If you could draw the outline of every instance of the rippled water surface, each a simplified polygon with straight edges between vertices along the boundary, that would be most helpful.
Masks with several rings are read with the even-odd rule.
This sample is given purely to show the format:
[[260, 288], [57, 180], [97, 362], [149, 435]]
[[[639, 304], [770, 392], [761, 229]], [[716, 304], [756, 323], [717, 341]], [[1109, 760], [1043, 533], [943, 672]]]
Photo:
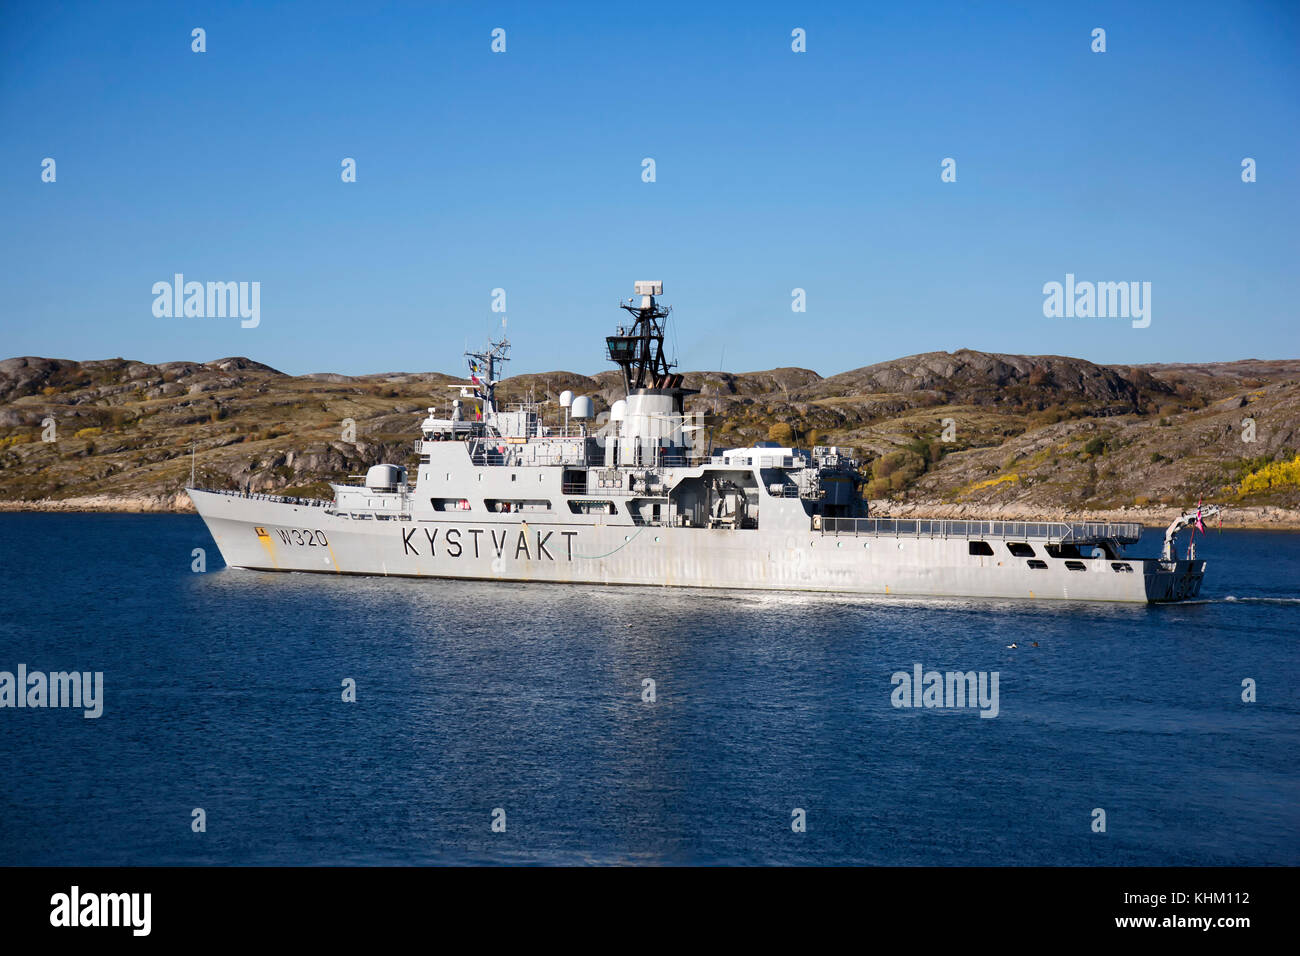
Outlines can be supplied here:
[[[0, 708], [0, 863], [182, 864], [198, 863], [313, 864], [382, 863], [1213, 864], [1300, 863], [1300, 665], [1300, 534], [1213, 532], [1200, 551], [1212, 563], [1200, 603], [1170, 607], [851, 599], [813, 595], [479, 583], [263, 573], [225, 569], [200, 519], [186, 516], [0, 515], [0, 669], [103, 671], [105, 704], [99, 720], [71, 710]], [[892, 673], [927, 669], [999, 672], [999, 716], [983, 720], [975, 710], [895, 709]], [[208, 572], [191, 572], [192, 548], [207, 548]], [[806, 810], [807, 833], [791, 832], [792, 808]], [[1257, 681], [1258, 703], [1241, 702], [1244, 678]], [[1094, 807], [1107, 811], [1107, 832], [1091, 832]], [[356, 680], [357, 703], [340, 700], [344, 678]], [[506, 833], [491, 832], [492, 809], [505, 809]], [[191, 832], [191, 812], [205, 809], [207, 832]], [[642, 702], [644, 679], [655, 681], [656, 702]]]

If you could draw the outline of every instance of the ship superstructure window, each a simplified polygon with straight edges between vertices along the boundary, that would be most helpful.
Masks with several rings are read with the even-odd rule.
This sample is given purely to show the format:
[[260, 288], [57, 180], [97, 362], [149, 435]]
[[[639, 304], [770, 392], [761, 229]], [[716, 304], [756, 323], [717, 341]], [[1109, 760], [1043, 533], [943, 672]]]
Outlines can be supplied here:
[[614, 502], [606, 500], [569, 500], [568, 505], [573, 514], [616, 514]]
[[1035, 557], [1035, 550], [1029, 544], [1021, 542], [1009, 542], [1007, 546], [1012, 555], [1020, 557]]
[[1133, 571], [1131, 565], [1125, 562], [1114, 562], [1111, 566], [1114, 571], [1121, 572], [1132, 573]]
[[1078, 545], [1067, 543], [1060, 543], [1058, 544], [1047, 544], [1046, 549], [1050, 557], [1059, 559], [1066, 558], [1079, 558], [1083, 556], [1080, 551]]
[[437, 511], [467, 511], [472, 508], [468, 499], [458, 498], [430, 498], [430, 505]]
[[571, 470], [565, 469], [562, 474], [561, 490], [563, 494], [586, 494], [588, 477], [586, 470]]
[[1032, 559], [1028, 561], [1028, 567], [1032, 569], [1047, 569], [1048, 565], [1045, 561], [1038, 559]]
[[549, 511], [553, 509], [550, 500], [544, 499], [485, 499], [488, 512], [501, 513]]
[[969, 554], [975, 556], [993, 556], [993, 550], [991, 546], [986, 541], [970, 541], [968, 547]]
[[1074, 571], [1086, 571], [1087, 569], [1086, 565], [1080, 561], [1068, 560], [1065, 562], [1067, 569]]

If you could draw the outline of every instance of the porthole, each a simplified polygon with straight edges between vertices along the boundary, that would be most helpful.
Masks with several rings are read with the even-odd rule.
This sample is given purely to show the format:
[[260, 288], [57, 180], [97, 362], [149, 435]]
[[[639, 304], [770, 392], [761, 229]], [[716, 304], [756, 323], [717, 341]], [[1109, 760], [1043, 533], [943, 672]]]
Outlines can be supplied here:
[[660, 537], [658, 536], [657, 535], [654, 539], [655, 543], [659, 543], [660, 541]]

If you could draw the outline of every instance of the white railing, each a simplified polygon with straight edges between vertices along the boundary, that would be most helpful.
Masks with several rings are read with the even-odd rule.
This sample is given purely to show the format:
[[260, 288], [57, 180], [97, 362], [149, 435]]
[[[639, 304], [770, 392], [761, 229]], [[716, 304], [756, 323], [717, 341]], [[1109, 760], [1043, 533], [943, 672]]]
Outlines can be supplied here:
[[982, 521], [950, 519], [850, 518], [814, 516], [812, 530], [820, 530], [822, 534], [927, 537], [986, 538], [1083, 543], [1106, 541], [1133, 543], [1141, 538], [1142, 526], [1136, 523], [1081, 523], [1002, 521]]
[[238, 498], [309, 507], [327, 507], [334, 504], [334, 500], [279, 496], [260, 493], [250, 493], [233, 490], [207, 489], [197, 489], [207, 493], [224, 495]]

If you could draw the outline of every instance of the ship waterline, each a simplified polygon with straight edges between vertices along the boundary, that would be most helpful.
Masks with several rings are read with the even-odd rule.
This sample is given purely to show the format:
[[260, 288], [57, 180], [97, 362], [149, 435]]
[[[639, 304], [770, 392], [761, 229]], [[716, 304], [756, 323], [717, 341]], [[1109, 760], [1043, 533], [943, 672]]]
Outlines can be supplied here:
[[[1161, 557], [1128, 557], [1124, 550], [1142, 537], [1140, 525], [880, 519], [868, 516], [860, 465], [850, 449], [820, 446], [810, 450], [772, 445], [716, 450], [707, 444], [704, 418], [685, 409], [687, 390], [662, 351], [667, 310], [654, 301], [663, 284], [638, 282], [639, 305], [622, 305], [634, 320], [607, 339], [607, 356], [622, 369], [626, 396], [613, 404], [606, 420], [596, 422], [591, 398], [562, 394], [563, 425], [546, 425], [536, 402], [500, 409], [495, 392], [509, 345], [504, 339], [468, 356], [470, 380], [447, 411], [431, 407], [415, 446], [420, 462], [413, 484], [401, 465], [374, 465], [362, 485], [334, 485], [332, 502], [189, 489], [228, 566], [261, 570], [587, 584], [842, 592], [866, 595], [950, 596], [1036, 600], [1163, 602], [1190, 600], [1199, 594], [1206, 563], [1195, 559], [1194, 534], [1214, 506], [1189, 512], [1169, 527]], [[1186, 559], [1177, 559], [1177, 533], [1194, 525]]]

